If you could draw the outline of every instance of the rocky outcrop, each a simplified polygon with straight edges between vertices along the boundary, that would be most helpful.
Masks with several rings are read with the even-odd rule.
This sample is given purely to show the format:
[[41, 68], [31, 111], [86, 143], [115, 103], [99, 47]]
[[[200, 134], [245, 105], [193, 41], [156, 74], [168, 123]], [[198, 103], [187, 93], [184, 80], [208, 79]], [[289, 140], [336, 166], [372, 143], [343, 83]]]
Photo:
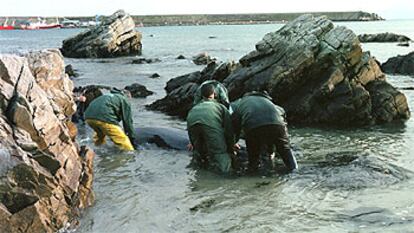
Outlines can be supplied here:
[[92, 165], [94, 153], [84, 147], [79, 147], [75, 141], [76, 133], [76, 127], [67, 120], [75, 111], [72, 93], [72, 83], [64, 72], [63, 58], [58, 50], [49, 50], [40, 52], [33, 52], [24, 57], [12, 55], [0, 55], [0, 205], [0, 232], [55, 232], [64, 227], [68, 226], [77, 215], [80, 208], [84, 208], [92, 204], [94, 197], [91, 189], [93, 177]]
[[235, 69], [237, 65], [233, 62], [218, 64], [215, 62], [211, 62], [202, 70], [174, 78], [168, 81], [165, 88], [167, 95], [163, 98], [147, 106], [148, 109], [153, 110], [161, 111], [174, 116], [178, 116], [184, 119], [191, 108], [193, 103], [195, 93], [197, 89], [201, 83], [207, 80], [216, 80], [221, 82], [226, 77]]
[[[364, 125], [408, 118], [410, 114], [405, 96], [386, 82], [385, 77], [376, 61], [368, 52], [363, 52], [357, 36], [350, 30], [342, 26], [335, 27], [332, 22], [324, 17], [314, 17], [310, 15], [303, 15], [275, 32], [266, 34], [263, 39], [256, 44], [256, 50], [239, 59], [242, 66], [223, 81], [229, 90], [230, 99], [235, 99], [252, 90], [267, 90], [273, 98], [275, 103], [285, 108], [289, 121], [295, 123], [342, 125]], [[375, 104], [379, 101], [377, 98], [382, 98], [387, 106]], [[372, 88], [368, 88], [372, 85], [383, 88], [377, 92]], [[389, 107], [394, 109], [383, 109]]]
[[[408, 118], [410, 114], [405, 96], [385, 81], [386, 77], [381, 71], [377, 61], [367, 52], [363, 52], [357, 36], [350, 30], [343, 26], [335, 27], [332, 22], [324, 17], [315, 17], [311, 15], [304, 15], [287, 24], [276, 32], [266, 34], [262, 40], [256, 44], [256, 50], [242, 57], [235, 69], [228, 73], [224, 72], [220, 79], [228, 89], [230, 100], [235, 100], [247, 92], [257, 90], [265, 90], [271, 95], [275, 103], [281, 106], [286, 110], [289, 122], [299, 124], [322, 124], [340, 126], [352, 126], [379, 123]], [[167, 93], [166, 97], [151, 104], [148, 108], [159, 110], [171, 115], [186, 116], [191, 96], [198, 85], [210, 76], [196, 72], [191, 74], [175, 78], [169, 81], [166, 87]], [[215, 73], [219, 71], [215, 69], [206, 73]]]
[[412, 52], [406, 55], [389, 58], [386, 62], [381, 65], [383, 72], [391, 74], [412, 75], [414, 76], [414, 52]]
[[194, 56], [192, 60], [194, 64], [199, 65], [206, 65], [210, 63], [211, 62], [217, 61], [216, 60], [216, 59], [211, 57], [211, 56], [207, 54], [209, 53], [201, 53], [199, 54], [195, 56]]
[[141, 98], [146, 97], [150, 95], [154, 94], [154, 92], [150, 91], [143, 85], [136, 83], [129, 85], [124, 88], [124, 89], [129, 91], [130, 92], [132, 97], [137, 98]]
[[157, 58], [139, 58], [132, 60], [132, 62], [130, 63], [135, 64], [149, 64], [154, 63], [161, 62], [161, 60]]
[[79, 77], [79, 74], [76, 69], [75, 70], [71, 64], [69, 64], [65, 66], [65, 72], [69, 77], [74, 78]]
[[364, 34], [358, 35], [358, 39], [363, 43], [378, 42], [407, 42], [412, 40], [409, 37], [392, 33], [385, 32], [387, 33], [369, 34]]
[[136, 31], [135, 30], [135, 24], [130, 15], [121, 10], [120, 10], [103, 20], [101, 24], [87, 31], [81, 33], [71, 38], [64, 40], [61, 51], [65, 57], [82, 58], [106, 58], [133, 55], [140, 55], [142, 47], [141, 40], [142, 34]]

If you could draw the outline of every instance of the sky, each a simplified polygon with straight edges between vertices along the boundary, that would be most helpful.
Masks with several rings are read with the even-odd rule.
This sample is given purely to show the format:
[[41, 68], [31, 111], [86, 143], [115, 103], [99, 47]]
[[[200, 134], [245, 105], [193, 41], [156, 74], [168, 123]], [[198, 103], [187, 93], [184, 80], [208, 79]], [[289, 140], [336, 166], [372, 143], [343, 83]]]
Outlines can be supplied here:
[[364, 11], [378, 14], [384, 18], [389, 19], [414, 19], [414, 0], [305, 0], [256, 0], [252, 1], [240, 0], [139, 0], [68, 0], [64, 1], [60, 0], [0, 0], [1, 5], [0, 10], [0, 16], [80, 16], [109, 15], [119, 9], [123, 9], [130, 14], [135, 15], [174, 14], [218, 14], [241, 13], [278, 13], [301, 12], [317, 12], [326, 11], [330, 12], [341, 11]]

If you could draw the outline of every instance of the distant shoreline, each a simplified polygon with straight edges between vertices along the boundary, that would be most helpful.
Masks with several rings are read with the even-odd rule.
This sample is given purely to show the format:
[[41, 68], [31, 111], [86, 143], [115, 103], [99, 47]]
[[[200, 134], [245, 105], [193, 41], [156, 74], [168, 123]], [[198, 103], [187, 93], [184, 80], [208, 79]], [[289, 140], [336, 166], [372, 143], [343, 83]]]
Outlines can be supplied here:
[[[303, 14], [309, 13], [317, 16], [326, 15], [331, 21], [374, 21], [385, 20], [377, 14], [360, 11], [353, 11], [351, 12], [313, 12], [291, 13], [264, 13], [242, 14], [203, 14], [181, 15], [131, 15], [133, 18], [137, 26], [167, 26], [190, 25], [221, 25], [244, 24], [258, 24], [281, 23], [285, 23], [294, 19]], [[95, 16], [66, 16], [57, 18], [62, 19], [66, 19], [84, 21], [86, 22], [95, 20]], [[28, 17], [7, 17], [9, 22], [21, 20], [36, 21], [37, 17]], [[57, 17], [43, 17], [49, 22], [55, 22]], [[6, 17], [0, 17], [0, 22], [4, 21]]]

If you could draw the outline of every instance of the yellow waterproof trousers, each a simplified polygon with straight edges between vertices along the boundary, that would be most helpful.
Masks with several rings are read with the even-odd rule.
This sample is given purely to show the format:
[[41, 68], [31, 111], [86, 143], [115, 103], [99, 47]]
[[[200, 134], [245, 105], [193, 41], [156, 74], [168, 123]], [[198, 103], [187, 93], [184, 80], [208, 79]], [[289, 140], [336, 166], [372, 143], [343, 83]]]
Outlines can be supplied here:
[[116, 145], [116, 146], [122, 150], [128, 150], [126, 151], [134, 150], [134, 148], [130, 140], [126, 134], [124, 132], [120, 126], [113, 124], [107, 123], [102, 121], [90, 119], [85, 120], [89, 126], [95, 131], [94, 140], [95, 145], [101, 145], [105, 143], [105, 136], [108, 136]]

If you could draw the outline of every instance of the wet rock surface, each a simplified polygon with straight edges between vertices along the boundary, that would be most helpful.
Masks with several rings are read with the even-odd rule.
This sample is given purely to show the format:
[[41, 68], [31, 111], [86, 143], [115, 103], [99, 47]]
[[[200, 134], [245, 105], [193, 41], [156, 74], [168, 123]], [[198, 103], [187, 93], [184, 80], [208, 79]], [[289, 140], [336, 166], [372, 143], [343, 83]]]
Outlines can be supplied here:
[[136, 83], [129, 85], [124, 88], [124, 89], [129, 91], [130, 92], [132, 97], [137, 98], [141, 98], [146, 97], [150, 95], [154, 94], [154, 92], [150, 91], [143, 85]]
[[135, 64], [148, 64], [152, 63], [161, 62], [161, 60], [157, 58], [139, 58], [132, 60], [132, 62], [130, 63]]
[[378, 42], [407, 42], [412, 40], [408, 37], [404, 35], [400, 35], [392, 33], [386, 32], [387, 33], [369, 34], [364, 34], [358, 35], [358, 37], [359, 41], [363, 43]]
[[94, 152], [84, 147], [79, 147], [75, 141], [76, 133], [76, 127], [68, 121], [75, 110], [75, 105], [72, 95], [72, 83], [65, 73], [63, 58], [58, 50], [49, 50], [38, 52], [32, 52], [23, 57], [12, 55], [0, 55], [0, 193], [0, 232], [55, 232], [71, 223], [78, 214], [79, 209], [90, 206], [94, 199], [92, 188], [93, 173], [92, 166]]
[[104, 19], [102, 23], [99, 25], [68, 39], [64, 40], [61, 50], [65, 57], [82, 58], [106, 58], [141, 54], [142, 46], [141, 41], [142, 35], [135, 30], [135, 24], [131, 16], [122, 10], [119, 10], [112, 15]]
[[211, 62], [202, 70], [174, 78], [168, 81], [165, 88], [167, 95], [163, 98], [147, 106], [148, 109], [153, 110], [161, 111], [174, 116], [178, 116], [184, 119], [191, 108], [193, 103], [195, 93], [197, 89], [201, 83], [207, 80], [214, 80], [221, 81], [229, 75], [231, 71], [235, 69], [236, 65], [234, 62], [223, 63], [219, 64], [215, 62]]
[[212, 58], [209, 54], [205, 52], [206, 53], [201, 53], [193, 57], [192, 60], [195, 63], [193, 64], [200, 65], [206, 65], [210, 63], [211, 62], [216, 61], [216, 58]]
[[70, 77], [75, 78], [80, 76], [76, 69], [75, 70], [71, 64], [69, 64], [65, 66], [65, 73]]
[[414, 52], [408, 53], [410, 54], [390, 58], [384, 63], [380, 66], [384, 73], [395, 74], [409, 75], [414, 76]]

